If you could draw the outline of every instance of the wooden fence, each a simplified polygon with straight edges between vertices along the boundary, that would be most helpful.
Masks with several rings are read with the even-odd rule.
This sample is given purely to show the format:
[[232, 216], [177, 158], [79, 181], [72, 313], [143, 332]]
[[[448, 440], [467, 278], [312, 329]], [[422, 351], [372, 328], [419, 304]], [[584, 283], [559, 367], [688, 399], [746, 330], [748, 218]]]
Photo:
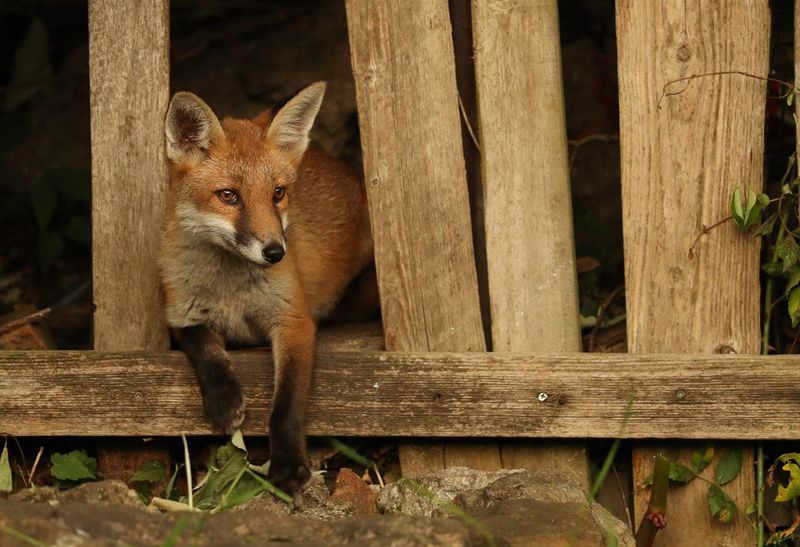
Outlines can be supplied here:
[[[736, 70], [762, 77], [768, 75], [769, 9], [767, 0], [712, 0], [702, 3], [665, 3], [658, 0], [617, 0], [617, 20], [622, 178], [629, 351], [626, 355], [581, 354], [561, 72], [556, 0], [396, 0], [346, 0], [348, 23], [383, 316], [383, 332], [341, 329], [322, 340], [309, 417], [310, 434], [414, 436], [401, 447], [402, 469], [410, 475], [451, 465], [578, 469], [585, 480], [586, 458], [581, 448], [556, 440], [613, 437], [644, 439], [741, 439], [748, 443], [746, 466], [726, 489], [743, 508], [755, 497], [750, 444], [754, 439], [797, 439], [791, 417], [800, 415], [796, 357], [757, 357], [759, 342], [759, 246], [728, 223], [692, 242], [707, 227], [725, 216], [734, 186], [762, 187], [765, 83], [733, 74], [702, 77], [681, 84], [679, 94], [663, 96], [669, 81], [695, 74]], [[210, 434], [190, 367], [181, 354], [168, 352], [153, 263], [166, 184], [163, 124], [169, 93], [168, 0], [89, 1], [93, 167], [95, 352], [0, 353], [0, 430], [16, 435], [139, 435]], [[700, 484], [689, 484], [670, 495], [670, 525], [658, 539], [661, 545], [752, 545], [754, 532], [742, 517], [729, 526], [712, 522]], [[271, 383], [266, 352], [239, 352], [234, 359], [250, 401], [247, 434], [265, 434]], [[481, 185], [467, 184], [462, 133], [466, 112], [459, 107], [459, 95], [474, 97]], [[668, 446], [652, 440], [635, 445], [634, 482], [648, 474], [655, 451], [686, 459], [692, 445]], [[458, 70], [458, 87], [451, 10], [462, 18], [454, 33], [457, 44], [471, 28], [475, 72]], [[484, 230], [472, 231], [470, 204], [482, 204]], [[482, 314], [478, 286], [485, 281], [490, 314]], [[471, 437], [472, 444], [447, 445], [444, 437]], [[503, 444], [508, 437], [534, 439], [526, 446]], [[485, 260], [485, 273], [476, 268], [475, 249]], [[636, 495], [636, 513], [642, 513], [644, 496]]]

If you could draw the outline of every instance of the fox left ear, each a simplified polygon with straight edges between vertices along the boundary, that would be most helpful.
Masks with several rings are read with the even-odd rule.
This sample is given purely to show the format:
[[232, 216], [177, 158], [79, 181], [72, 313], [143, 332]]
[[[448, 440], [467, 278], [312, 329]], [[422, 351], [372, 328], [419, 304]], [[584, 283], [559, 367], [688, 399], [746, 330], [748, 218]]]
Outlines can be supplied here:
[[225, 139], [225, 135], [217, 117], [208, 105], [194, 94], [187, 92], [178, 92], [173, 97], [170, 103], [165, 122], [165, 129], [167, 144], [167, 156], [174, 161], [179, 162], [189, 159], [197, 153], [205, 153]]
[[266, 137], [267, 142], [285, 151], [292, 161], [299, 162], [306, 150], [309, 142], [309, 133], [322, 102], [326, 87], [326, 83], [321, 81], [312, 84], [305, 88], [296, 95], [278, 111], [269, 127]]

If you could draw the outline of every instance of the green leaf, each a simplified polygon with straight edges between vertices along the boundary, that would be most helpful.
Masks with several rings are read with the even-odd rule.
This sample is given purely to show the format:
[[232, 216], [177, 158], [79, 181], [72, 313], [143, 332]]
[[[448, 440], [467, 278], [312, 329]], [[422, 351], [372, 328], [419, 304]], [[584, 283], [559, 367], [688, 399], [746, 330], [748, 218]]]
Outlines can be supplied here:
[[796, 287], [791, 290], [788, 296], [788, 312], [792, 322], [792, 326], [795, 327], [800, 321], [800, 287]]
[[786, 102], [787, 106], [791, 107], [793, 102], [794, 98], [795, 91], [793, 89], [791, 92], [787, 94], [786, 98]]
[[756, 505], [755, 501], [751, 501], [746, 507], [744, 512], [748, 515], [752, 515], [756, 510]]
[[682, 464], [675, 462], [670, 462], [669, 479], [675, 482], [688, 483], [696, 476], [692, 469]]
[[4, 444], [4, 448], [0, 454], [0, 492], [11, 492], [13, 486], [12, 475], [7, 447], [7, 440]]
[[174, 488], [174, 484], [176, 479], [179, 472], [182, 467], [182, 464], [175, 466], [174, 472], [171, 477], [167, 484], [160, 494], [160, 497], [178, 502], [179, 496], [178, 492]]
[[692, 471], [696, 474], [701, 473], [713, 461], [714, 453], [714, 449], [712, 445], [708, 445], [703, 451], [695, 451], [692, 455]]
[[773, 213], [764, 221], [758, 226], [754, 232], [754, 236], [763, 236], [771, 234], [773, 230], [778, 217], [777, 213]]
[[229, 442], [218, 449], [214, 459], [214, 464], [210, 467], [206, 476], [193, 496], [193, 501], [196, 508], [208, 510], [216, 509], [220, 504], [223, 495], [237, 477], [247, 468], [246, 453]]
[[791, 267], [797, 263], [800, 258], [800, 248], [792, 235], [788, 235], [776, 244], [775, 252], [782, 263], [782, 271], [784, 272], [788, 271]]
[[50, 471], [51, 475], [56, 479], [70, 481], [82, 481], [96, 478], [95, 473], [97, 469], [97, 459], [88, 456], [85, 450], [75, 450], [66, 454], [54, 453], [50, 459], [52, 465]]
[[731, 200], [731, 212], [735, 225], [743, 230], [745, 217], [744, 216], [744, 207], [742, 201], [741, 191], [739, 188], [735, 188]]
[[724, 485], [734, 479], [739, 473], [741, 469], [743, 458], [743, 454], [741, 448], [732, 448], [722, 452], [716, 466], [715, 473], [716, 480], [720, 485]]
[[152, 493], [152, 485], [147, 483], [140, 483], [135, 489], [135, 491], [140, 500], [145, 506], [149, 506], [153, 496]]
[[785, 290], [788, 294], [789, 291], [800, 283], [800, 264], [795, 264], [787, 273], [787, 284]]
[[131, 477], [130, 482], [143, 482], [158, 483], [165, 479], [166, 475], [166, 467], [162, 461], [156, 459], [152, 459], [143, 463]]
[[790, 501], [796, 498], [800, 495], [800, 465], [794, 462], [788, 462], [781, 468], [788, 472], [790, 477], [788, 484], [786, 486], [778, 485], [777, 494], [775, 500], [777, 502], [785, 502]]
[[733, 521], [736, 511], [736, 506], [732, 499], [716, 484], [711, 484], [708, 491], [707, 498], [708, 503], [711, 514], [719, 521], [725, 523]]

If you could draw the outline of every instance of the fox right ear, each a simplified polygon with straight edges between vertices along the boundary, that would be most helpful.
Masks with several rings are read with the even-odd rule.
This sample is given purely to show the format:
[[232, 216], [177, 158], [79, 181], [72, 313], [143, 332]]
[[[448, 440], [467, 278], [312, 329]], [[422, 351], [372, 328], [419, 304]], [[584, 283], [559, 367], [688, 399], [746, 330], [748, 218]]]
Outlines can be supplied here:
[[183, 161], [198, 153], [205, 153], [213, 146], [223, 141], [225, 136], [218, 119], [209, 106], [197, 96], [188, 92], [178, 92], [173, 97], [170, 103], [165, 122], [165, 129], [167, 144], [167, 156], [174, 161]]

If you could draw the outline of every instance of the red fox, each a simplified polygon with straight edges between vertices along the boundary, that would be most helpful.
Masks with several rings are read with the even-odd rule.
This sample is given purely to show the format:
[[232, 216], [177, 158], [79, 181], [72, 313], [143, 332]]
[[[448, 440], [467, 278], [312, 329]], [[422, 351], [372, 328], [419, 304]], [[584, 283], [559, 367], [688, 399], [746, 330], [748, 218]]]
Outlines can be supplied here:
[[273, 115], [269, 110], [251, 120], [226, 118], [220, 122], [211, 109], [196, 95], [181, 91], [172, 98], [165, 121], [166, 150], [170, 166], [170, 185], [159, 263], [168, 322], [195, 369], [207, 415], [224, 433], [230, 433], [245, 420], [245, 400], [231, 367], [225, 344], [258, 345], [270, 340], [274, 357], [275, 387], [270, 425], [271, 481], [294, 494], [309, 477], [304, 426], [306, 401], [314, 365], [316, 322], [329, 315], [347, 287], [374, 259], [363, 181], [343, 163], [308, 145], [310, 129], [322, 103], [326, 83], [317, 81], [301, 91]]

